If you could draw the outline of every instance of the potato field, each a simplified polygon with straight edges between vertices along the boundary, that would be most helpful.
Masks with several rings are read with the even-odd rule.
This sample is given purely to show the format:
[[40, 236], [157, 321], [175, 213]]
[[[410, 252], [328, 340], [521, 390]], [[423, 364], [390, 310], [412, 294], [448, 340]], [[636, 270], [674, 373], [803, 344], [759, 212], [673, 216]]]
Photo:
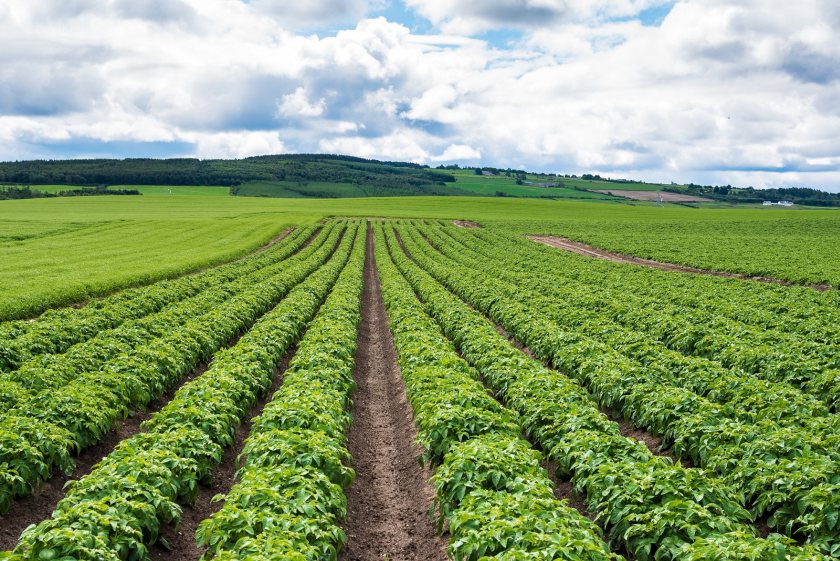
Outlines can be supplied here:
[[[0, 561], [261, 561], [452, 560], [827, 561], [840, 557], [840, 299], [836, 288], [792, 285], [833, 280], [819, 273], [791, 275], [791, 283], [675, 271], [598, 259], [536, 242], [526, 234], [550, 235], [548, 227], [526, 232], [525, 222], [349, 217], [289, 228], [258, 252], [168, 280], [148, 280], [91, 301], [0, 323], [0, 551]], [[263, 239], [249, 229], [243, 247]], [[741, 272], [757, 275], [764, 261]], [[631, 243], [604, 243], [613, 251]]]

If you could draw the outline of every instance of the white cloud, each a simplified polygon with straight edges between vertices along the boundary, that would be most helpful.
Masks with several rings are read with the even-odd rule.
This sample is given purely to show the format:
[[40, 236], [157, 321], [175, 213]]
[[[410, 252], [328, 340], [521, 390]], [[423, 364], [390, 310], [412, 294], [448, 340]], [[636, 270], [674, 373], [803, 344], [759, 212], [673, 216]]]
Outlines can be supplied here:
[[[445, 31], [443, 35], [415, 35], [405, 25], [380, 18], [360, 19], [327, 36], [296, 33], [295, 25], [332, 22], [330, 9], [353, 21], [376, 7], [371, 1], [326, 1], [291, 7], [284, 16], [267, 3], [251, 5], [237, 0], [137, 0], [8, 0], [0, 6], [0, 159], [84, 153], [92, 143], [171, 143], [178, 154], [233, 157], [281, 151], [324, 151], [419, 162], [464, 161], [574, 173], [589, 172], [663, 180], [763, 185], [797, 182], [840, 189], [840, 72], [840, 41], [836, 41], [840, 10], [830, 0], [803, 0], [794, 4], [780, 0], [680, 0], [660, 26], [645, 26], [629, 17], [659, 2], [652, 0], [521, 1], [409, 0], [409, 4]], [[502, 25], [522, 30], [522, 39], [507, 49], [465, 35]]]
[[312, 103], [308, 100], [306, 91], [304, 87], [298, 87], [293, 93], [283, 96], [278, 106], [278, 110], [281, 115], [288, 117], [317, 117], [323, 114], [326, 107], [326, 100], [323, 98], [319, 99], [316, 103]]
[[250, 5], [257, 10], [275, 17], [281, 22], [295, 26], [310, 26], [321, 27], [338, 23], [354, 23], [365, 16], [369, 11], [383, 6], [383, 0], [308, 0], [300, 2], [290, 2], [286, 0], [251, 0]]
[[[203, 158], [227, 158], [231, 157], [240, 158], [251, 156], [282, 153], [286, 151], [284, 144], [277, 133], [268, 132], [240, 131], [223, 133], [196, 135], [193, 140], [196, 144], [196, 156]], [[185, 140], [191, 137], [187, 134]]]
[[341, 137], [322, 140], [319, 145], [320, 150], [326, 153], [351, 155], [366, 158], [378, 158], [395, 161], [406, 161], [416, 163], [426, 163], [431, 159], [428, 151], [422, 147], [415, 134], [411, 131], [397, 131], [389, 135], [373, 139], [358, 136], [352, 137]]
[[481, 156], [481, 152], [469, 146], [461, 144], [452, 144], [447, 147], [442, 154], [432, 157], [430, 161], [437, 162], [449, 162], [473, 160], [480, 160]]

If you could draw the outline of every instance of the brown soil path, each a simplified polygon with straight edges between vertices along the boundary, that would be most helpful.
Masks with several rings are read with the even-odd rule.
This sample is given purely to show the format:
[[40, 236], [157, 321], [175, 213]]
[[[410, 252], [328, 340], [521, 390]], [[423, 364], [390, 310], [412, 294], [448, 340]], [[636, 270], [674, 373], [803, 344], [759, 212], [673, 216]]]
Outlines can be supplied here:
[[463, 228], [481, 228], [482, 226], [476, 222], [461, 220], [455, 220], [451, 222], [456, 226]]
[[590, 257], [621, 263], [645, 266], [662, 270], [691, 273], [761, 282], [786, 286], [804, 286], [819, 291], [829, 290], [832, 286], [821, 284], [798, 284], [771, 277], [755, 276], [695, 268], [677, 264], [667, 263], [610, 252], [579, 242], [555, 236], [529, 235], [528, 239], [542, 244], [551, 247]]
[[353, 422], [349, 431], [349, 446], [357, 476], [347, 491], [348, 514], [344, 527], [348, 540], [339, 557], [340, 561], [446, 561], [446, 538], [437, 535], [428, 513], [433, 502], [434, 491], [429, 481], [430, 473], [419, 465], [417, 460], [422, 451], [415, 442], [417, 434], [410, 405], [407, 401], [380, 288], [373, 251], [373, 236], [370, 230], [368, 234], [364, 285], [355, 375], [358, 387], [353, 397]]

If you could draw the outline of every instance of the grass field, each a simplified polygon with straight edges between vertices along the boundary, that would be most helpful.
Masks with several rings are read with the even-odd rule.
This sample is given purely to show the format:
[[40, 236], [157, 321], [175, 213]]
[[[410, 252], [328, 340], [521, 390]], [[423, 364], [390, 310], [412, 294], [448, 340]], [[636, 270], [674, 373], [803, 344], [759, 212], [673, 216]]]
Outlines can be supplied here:
[[[658, 191], [663, 189], [665, 185], [640, 182], [617, 182], [576, 178], [545, 176], [534, 174], [526, 174], [522, 185], [517, 185], [515, 176], [507, 176], [503, 174], [493, 175], [477, 175], [473, 170], [449, 170], [457, 179], [454, 185], [476, 194], [494, 196], [497, 191], [504, 192], [509, 196], [528, 197], [544, 197], [592, 199], [610, 199], [615, 198], [599, 193], [593, 193], [589, 190], [621, 190]], [[560, 184], [560, 187], [546, 186]]]
[[[496, 196], [500, 193], [510, 197], [564, 198], [573, 199], [597, 199], [606, 200], [615, 198], [606, 195], [565, 187], [544, 187], [526, 184], [516, 185], [516, 178], [503, 175], [489, 176], [480, 176], [471, 171], [456, 171], [452, 174], [458, 179], [453, 185], [477, 195], [488, 196]], [[532, 176], [525, 180], [535, 183], [549, 183], [548, 179]]]
[[614, 251], [697, 267], [777, 277], [798, 282], [840, 284], [840, 231], [840, 214], [830, 210], [773, 212], [765, 209], [704, 209], [565, 200], [505, 199], [498, 197], [449, 197], [342, 199], [265, 199], [219, 196], [223, 188], [209, 187], [163, 193], [163, 188], [149, 188], [149, 195], [138, 197], [96, 197], [6, 201], [0, 204], [0, 280], [4, 287], [0, 300], [0, 318], [29, 316], [49, 307], [74, 302], [119, 288], [175, 275], [241, 255], [266, 242], [289, 224], [311, 224], [327, 216], [372, 216], [465, 219], [483, 222], [508, 221], [520, 232], [560, 235]]

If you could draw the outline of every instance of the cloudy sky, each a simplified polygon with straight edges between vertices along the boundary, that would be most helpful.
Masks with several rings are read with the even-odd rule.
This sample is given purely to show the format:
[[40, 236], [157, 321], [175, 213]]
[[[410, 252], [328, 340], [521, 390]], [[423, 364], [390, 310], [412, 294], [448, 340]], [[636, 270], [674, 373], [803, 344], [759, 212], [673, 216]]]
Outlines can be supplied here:
[[488, 165], [568, 173], [590, 172], [651, 180], [763, 186], [803, 185], [840, 191], [840, 2], [834, 0], [309, 0], [5, 0], [0, 5], [0, 159], [154, 156], [238, 157], [279, 152], [326, 152], [435, 164]]

